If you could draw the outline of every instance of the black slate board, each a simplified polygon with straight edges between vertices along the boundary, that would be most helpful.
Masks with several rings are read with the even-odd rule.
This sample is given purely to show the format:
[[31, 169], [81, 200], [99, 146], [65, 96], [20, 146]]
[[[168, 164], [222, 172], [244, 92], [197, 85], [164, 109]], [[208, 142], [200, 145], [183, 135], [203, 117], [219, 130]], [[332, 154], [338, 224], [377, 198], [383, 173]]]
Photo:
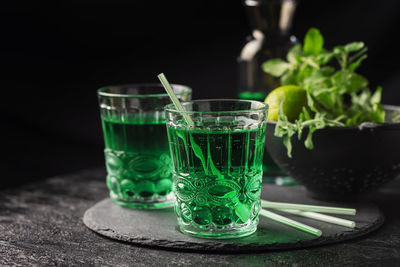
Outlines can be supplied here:
[[223, 240], [202, 239], [185, 235], [177, 230], [177, 222], [172, 208], [163, 210], [136, 210], [120, 207], [114, 204], [108, 198], [99, 202], [85, 212], [83, 220], [86, 226], [92, 230], [106, 237], [139, 245], [161, 248], [209, 252], [229, 253], [234, 252], [248, 252], [293, 249], [335, 243], [355, 238], [366, 234], [380, 227], [384, 221], [383, 214], [375, 204], [369, 203], [330, 203], [312, 199], [308, 197], [303, 187], [282, 187], [270, 185], [263, 185], [262, 194], [262, 199], [267, 199], [273, 201], [357, 208], [357, 216], [334, 215], [356, 221], [356, 228], [352, 229], [292, 215], [287, 214], [283, 215], [322, 230], [323, 235], [319, 238], [260, 216], [260, 220], [257, 232], [250, 236], [242, 238]]

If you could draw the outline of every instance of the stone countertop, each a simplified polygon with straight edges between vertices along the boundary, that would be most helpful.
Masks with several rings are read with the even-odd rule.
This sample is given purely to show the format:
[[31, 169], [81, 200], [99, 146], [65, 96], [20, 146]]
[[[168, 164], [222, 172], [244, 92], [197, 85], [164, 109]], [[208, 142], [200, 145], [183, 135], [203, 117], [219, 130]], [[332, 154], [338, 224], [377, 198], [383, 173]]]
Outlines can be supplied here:
[[114, 241], [96, 234], [83, 225], [82, 216], [87, 209], [99, 201], [107, 197], [107, 189], [105, 183], [105, 169], [96, 169], [74, 174], [54, 177], [41, 182], [26, 185], [16, 188], [0, 191], [0, 266], [65, 265], [155, 266], [193, 265], [228, 266], [263, 266], [268, 265], [291, 266], [307, 266], [390, 265], [398, 264], [400, 257], [400, 215], [397, 208], [400, 203], [400, 178], [388, 184], [371, 198], [385, 213], [385, 223], [380, 229], [363, 237], [337, 244], [304, 249], [273, 252], [245, 254], [208, 254], [167, 250], [160, 250]]

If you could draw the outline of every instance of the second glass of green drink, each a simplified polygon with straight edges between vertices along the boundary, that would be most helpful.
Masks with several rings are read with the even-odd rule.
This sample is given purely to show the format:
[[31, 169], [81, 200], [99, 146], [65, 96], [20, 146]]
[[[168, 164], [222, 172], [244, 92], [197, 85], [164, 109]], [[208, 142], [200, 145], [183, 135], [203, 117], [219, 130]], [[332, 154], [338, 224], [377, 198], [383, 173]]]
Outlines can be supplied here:
[[[118, 205], [134, 208], [160, 208], [172, 206], [175, 200], [172, 190], [172, 163], [169, 150], [165, 122], [164, 106], [170, 103], [169, 97], [161, 85], [157, 84], [130, 84], [132, 85], [110, 86], [99, 89], [98, 94], [105, 145], [105, 157], [107, 172], [107, 183], [111, 200]], [[173, 89], [180, 100], [185, 101], [190, 100], [191, 88], [181, 85], [173, 85]]]
[[176, 197], [175, 209], [180, 229], [184, 233], [201, 237], [216, 238], [229, 238], [245, 236], [256, 231], [258, 222], [262, 176], [262, 160], [264, 147], [267, 112], [267, 105], [261, 102], [246, 100], [196, 100], [191, 102], [183, 103], [184, 111], [178, 111], [173, 104], [166, 106], [166, 119], [169, 142], [174, 168], [173, 172], [174, 190]]

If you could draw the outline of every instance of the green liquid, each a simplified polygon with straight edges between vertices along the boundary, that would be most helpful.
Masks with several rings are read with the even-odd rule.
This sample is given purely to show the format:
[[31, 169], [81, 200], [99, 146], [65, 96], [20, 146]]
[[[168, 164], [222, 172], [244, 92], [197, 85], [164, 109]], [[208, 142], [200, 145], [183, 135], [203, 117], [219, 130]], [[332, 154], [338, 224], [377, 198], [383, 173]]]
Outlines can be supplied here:
[[119, 205], [140, 208], [171, 206], [173, 202], [172, 183], [172, 164], [168, 144], [165, 122], [156, 122], [136, 120], [135, 118], [129, 118], [129, 121], [110, 120], [106, 118], [102, 118], [102, 123], [105, 142], [105, 155], [107, 171], [107, 185], [110, 191], [110, 196], [113, 201]]
[[267, 95], [267, 92], [257, 92], [243, 91], [238, 94], [238, 98], [240, 99], [253, 100], [264, 102], [265, 99]]
[[187, 130], [178, 128], [168, 127], [168, 132], [174, 164], [174, 187], [176, 198], [176, 212], [182, 232], [205, 237], [219, 237], [219, 238], [248, 235], [256, 230], [260, 205], [260, 196], [262, 177], [262, 161], [265, 133], [265, 126], [258, 129], [228, 131], [219, 129], [207, 130]]

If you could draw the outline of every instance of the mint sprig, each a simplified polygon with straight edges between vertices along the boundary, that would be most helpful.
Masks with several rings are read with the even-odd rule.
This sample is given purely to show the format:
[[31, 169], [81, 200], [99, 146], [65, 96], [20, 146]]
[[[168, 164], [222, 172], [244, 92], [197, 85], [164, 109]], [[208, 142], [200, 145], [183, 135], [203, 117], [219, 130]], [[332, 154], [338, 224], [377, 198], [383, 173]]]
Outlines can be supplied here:
[[[290, 158], [292, 153], [291, 137], [296, 134], [300, 141], [304, 127], [309, 127], [308, 135], [304, 142], [306, 148], [313, 149], [312, 135], [316, 130], [331, 126], [351, 126], [358, 125], [364, 122], [373, 122], [382, 123], [385, 119], [385, 112], [380, 102], [381, 98], [382, 87], [378, 87], [373, 94], [368, 87], [368, 80], [363, 76], [355, 72], [356, 70], [367, 57], [367, 49], [363, 42], [353, 42], [343, 46], [335, 46], [331, 51], [323, 48], [324, 40], [319, 30], [312, 27], [305, 36], [303, 45], [297, 44], [290, 49], [286, 57], [287, 61], [280, 59], [272, 59], [262, 63], [262, 69], [274, 77], [280, 77], [281, 85], [297, 85], [305, 89], [307, 93], [307, 106], [300, 114], [297, 120], [290, 122], [284, 113], [281, 105], [275, 130], [275, 136], [282, 137]], [[338, 63], [338, 67], [334, 67], [334, 61]], [[345, 99], [350, 99], [350, 103], [346, 103]]]

